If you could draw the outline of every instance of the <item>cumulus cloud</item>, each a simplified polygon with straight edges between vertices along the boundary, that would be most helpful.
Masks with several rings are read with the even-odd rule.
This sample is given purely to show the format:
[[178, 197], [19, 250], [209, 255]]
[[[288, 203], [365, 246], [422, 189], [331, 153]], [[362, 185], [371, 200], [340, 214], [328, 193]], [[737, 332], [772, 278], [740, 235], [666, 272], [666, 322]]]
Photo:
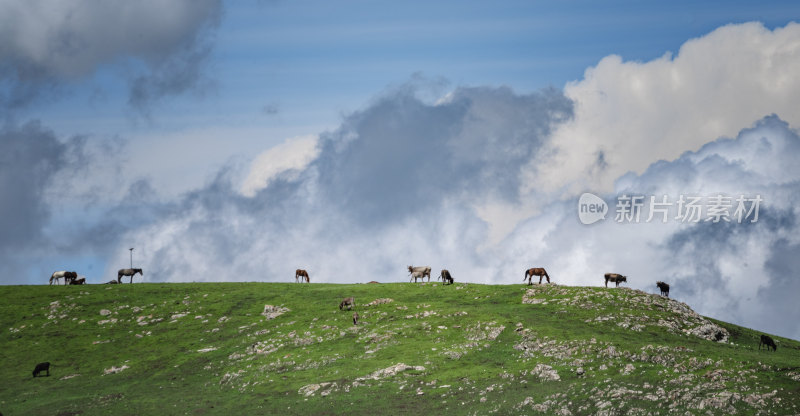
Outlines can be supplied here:
[[10, 0], [0, 3], [0, 36], [3, 40], [0, 50], [0, 103], [5, 107], [25, 105], [44, 91], [91, 75], [101, 67], [118, 63], [141, 69], [133, 72], [130, 103], [139, 108], [163, 95], [179, 94], [197, 86], [202, 79], [201, 69], [210, 48], [208, 37], [218, 25], [222, 9], [220, 0], [184, 1], [148, 1], [132, 2], [118, 1], [98, 2], [87, 0], [54, 3], [43, 1]]
[[[800, 136], [787, 123], [773, 115], [740, 132], [735, 139], [723, 138], [708, 143], [695, 152], [687, 152], [673, 160], [653, 163], [640, 174], [629, 173], [616, 180], [614, 191], [603, 194], [611, 212], [605, 221], [588, 226], [581, 224], [577, 217], [577, 198], [562, 202], [554, 202], [544, 208], [545, 214], [528, 219], [496, 249], [500, 261], [493, 267], [503, 275], [519, 272], [523, 263], [514, 259], [525, 258], [532, 264], [546, 265], [552, 277], [560, 283], [583, 285], [601, 285], [604, 272], [616, 272], [628, 275], [630, 286], [654, 293], [657, 279], [672, 284], [671, 296], [688, 303], [703, 314], [795, 338], [800, 338], [800, 326], [791, 318], [800, 314], [798, 304], [780, 293], [784, 290], [798, 290], [800, 282], [792, 268], [800, 252], [800, 226], [797, 220], [800, 189], [800, 167], [796, 162], [800, 149]], [[615, 222], [617, 198], [623, 195], [642, 195], [646, 197], [640, 223]], [[679, 195], [701, 196], [704, 209], [699, 223], [676, 220]], [[718, 195], [731, 196], [731, 221], [707, 221], [710, 198]], [[733, 216], [740, 196], [762, 198], [758, 220], [753, 224], [754, 213], [740, 222]], [[665, 194], [671, 204], [666, 222], [659, 213], [648, 223], [650, 195], [656, 196], [659, 202]]]
[[299, 172], [306, 168], [309, 163], [316, 158], [319, 153], [316, 136], [304, 136], [289, 139], [280, 144], [265, 151], [258, 155], [252, 163], [249, 171], [241, 187], [241, 191], [245, 196], [252, 197], [258, 191], [267, 187], [270, 182], [279, 175], [297, 176]]
[[686, 41], [675, 56], [670, 53], [648, 62], [624, 61], [622, 57], [614, 55], [602, 59], [597, 65], [586, 70], [584, 78], [565, 86], [565, 94], [575, 102], [575, 118], [557, 128], [547, 149], [530, 165], [527, 184], [529, 188], [573, 194], [587, 188], [611, 190], [615, 179], [628, 171], [640, 173], [659, 159], [672, 160], [688, 150], [695, 150], [708, 141], [720, 137], [733, 137], [748, 123], [773, 113], [795, 126], [800, 124], [796, 98], [800, 93], [800, 80], [796, 75], [800, 70], [800, 24], [792, 23], [770, 31], [758, 22], [723, 26], [704, 36]]

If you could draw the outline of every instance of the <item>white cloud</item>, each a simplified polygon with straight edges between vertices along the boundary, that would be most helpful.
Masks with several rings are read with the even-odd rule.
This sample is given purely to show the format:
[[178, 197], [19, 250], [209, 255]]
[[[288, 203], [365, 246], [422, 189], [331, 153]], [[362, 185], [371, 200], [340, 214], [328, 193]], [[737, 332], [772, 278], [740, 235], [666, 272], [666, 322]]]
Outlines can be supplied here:
[[318, 136], [309, 135], [296, 137], [288, 139], [282, 143], [267, 150], [258, 155], [253, 161], [248, 174], [241, 186], [240, 190], [243, 195], [251, 197], [258, 191], [268, 186], [270, 181], [283, 174], [295, 172], [294, 178], [297, 172], [306, 168], [310, 162], [316, 158], [319, 153], [319, 149], [317, 145]]
[[708, 141], [723, 136], [733, 138], [744, 126], [773, 112], [792, 125], [800, 125], [800, 114], [797, 110], [797, 98], [800, 93], [800, 24], [793, 23], [771, 31], [759, 23], [746, 23], [721, 27], [706, 35], [686, 42], [674, 58], [669, 54], [648, 62], [623, 61], [619, 56], [608, 56], [586, 71], [583, 79], [565, 86], [565, 94], [575, 102], [575, 118], [556, 129], [546, 150], [528, 168], [528, 190], [563, 191], [572, 194], [586, 190], [609, 191], [615, 179], [628, 171], [641, 172], [659, 159], [672, 160], [688, 150], [695, 150]]

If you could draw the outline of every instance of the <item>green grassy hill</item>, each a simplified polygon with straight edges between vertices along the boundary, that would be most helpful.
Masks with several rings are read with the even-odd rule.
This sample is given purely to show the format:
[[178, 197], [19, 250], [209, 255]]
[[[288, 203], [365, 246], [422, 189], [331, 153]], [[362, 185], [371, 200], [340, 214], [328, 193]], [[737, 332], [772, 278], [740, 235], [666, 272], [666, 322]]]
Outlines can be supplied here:
[[[57, 415], [364, 414], [368, 413], [523, 414], [800, 414], [800, 342], [777, 337], [778, 352], [757, 351], [759, 332], [699, 316], [683, 303], [634, 290], [591, 287], [455, 284], [352, 284], [196, 283], [65, 286], [1, 286], [0, 327], [0, 411], [4, 415]], [[354, 295], [361, 324], [353, 326], [352, 312], [338, 310], [340, 299]], [[50, 377], [31, 378], [35, 364], [51, 361]]]

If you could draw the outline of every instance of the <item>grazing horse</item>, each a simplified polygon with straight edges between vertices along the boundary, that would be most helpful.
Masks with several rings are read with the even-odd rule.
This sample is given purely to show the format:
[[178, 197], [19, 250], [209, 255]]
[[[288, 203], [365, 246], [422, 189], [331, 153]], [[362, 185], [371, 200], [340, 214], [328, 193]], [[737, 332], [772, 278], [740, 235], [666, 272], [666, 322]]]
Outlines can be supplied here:
[[348, 297], [343, 299], [340, 303], [339, 308], [341, 310], [345, 307], [349, 308], [348, 309], [348, 310], [353, 308], [354, 303], [354, 297]]
[[411, 275], [413, 276], [415, 272], [420, 272], [424, 278], [424, 276], [428, 276], [428, 281], [430, 281], [431, 271], [431, 267], [429, 266], [419, 266], [415, 267], [411, 266], [408, 266], [408, 270]]
[[543, 283], [542, 282], [542, 277], [546, 278], [548, 284], [550, 280], [549, 276], [544, 268], [531, 268], [526, 271], [523, 280], [528, 279], [528, 285], [532, 285], [532, 276], [539, 276], [539, 284]]
[[118, 277], [117, 279], [118, 283], [122, 283], [120, 279], [124, 276], [130, 276], [130, 283], [132, 283], [133, 276], [138, 273], [139, 274], [143, 276], [143, 272], [142, 269], [138, 268], [130, 269], [120, 269], [118, 272]]
[[777, 346], [773, 339], [771, 337], [762, 334], [760, 337], [759, 348], [760, 351], [762, 344], [766, 345], [766, 349], [769, 350], [770, 347], [772, 347], [774, 352], [777, 350]]
[[50, 363], [48, 362], [43, 362], [36, 365], [35, 368], [32, 373], [34, 378], [38, 376], [41, 372], [45, 371], [47, 376], [50, 376], [49, 371]]
[[669, 292], [670, 288], [669, 284], [659, 281], [658, 280], [656, 284], [659, 289], [660, 289], [662, 297], [663, 296], [669, 297]]
[[303, 269], [297, 269], [295, 279], [296, 279], [296, 283], [302, 283], [304, 277], [306, 283], [310, 283], [310, 279], [307, 271]]
[[69, 284], [72, 285], [81, 285], [85, 284], [85, 278], [81, 277], [83, 278], [80, 278], [72, 279]]
[[77, 277], [77, 273], [73, 271], [56, 271], [51, 275], [49, 284], [52, 285], [54, 280], [58, 285], [58, 279], [63, 278], [65, 279], [65, 285], [70, 284], [68, 283]]
[[443, 269], [438, 279], [436, 280], [441, 279], [443, 283], [446, 283], [453, 284], [453, 279], [450, 273], [447, 269]]
[[605, 279], [605, 287], [607, 287], [609, 281], [613, 282], [617, 285], [615, 287], [619, 286], [620, 282], [627, 282], [627, 277], [616, 273], [607, 273], [604, 275]]

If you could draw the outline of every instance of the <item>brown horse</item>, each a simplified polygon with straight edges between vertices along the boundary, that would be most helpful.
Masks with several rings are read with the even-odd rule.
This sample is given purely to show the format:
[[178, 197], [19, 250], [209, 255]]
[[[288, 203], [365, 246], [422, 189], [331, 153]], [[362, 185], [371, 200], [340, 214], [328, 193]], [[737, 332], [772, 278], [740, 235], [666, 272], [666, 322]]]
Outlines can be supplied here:
[[348, 310], [353, 308], [351, 307], [353, 307], [355, 303], [354, 301], [354, 297], [348, 297], [343, 299], [340, 303], [339, 308], [341, 310], [346, 307], [347, 307]]
[[82, 278], [76, 278], [71, 280], [69, 284], [72, 285], [81, 285], [85, 284], [85, 278], [81, 277]]
[[607, 273], [604, 275], [605, 281], [605, 286], [606, 288], [609, 281], [616, 283], [615, 284], [617, 285], [614, 287], [618, 287], [621, 282], [627, 282], [627, 277], [616, 273]]
[[120, 269], [118, 272], [118, 277], [117, 279], [118, 283], [122, 283], [121, 278], [124, 276], [130, 276], [130, 283], [132, 283], [133, 276], [138, 273], [139, 274], [143, 276], [143, 272], [142, 269], [138, 268], [132, 268], [134, 269], [128, 268], [130, 269]]
[[545, 269], [543, 268], [531, 268], [526, 271], [523, 280], [524, 281], [528, 278], [528, 285], [532, 285], [532, 276], [539, 276], [539, 284], [543, 283], [542, 282], [542, 277], [546, 278], [548, 284], [550, 282], [550, 278]]
[[302, 283], [304, 278], [306, 283], [310, 283], [310, 279], [307, 271], [303, 269], [297, 269], [295, 279], [296, 279], [296, 283]]
[[444, 284], [453, 284], [453, 279], [450, 273], [447, 269], [443, 269], [438, 279], [436, 280], [441, 279], [443, 283]]
[[[428, 282], [430, 281], [431, 273], [431, 266], [418, 266], [416, 267], [412, 266], [408, 266], [408, 271], [416, 283], [416, 278], [424, 278], [426, 275], [428, 278]], [[417, 274], [417, 276], [414, 275]]]

